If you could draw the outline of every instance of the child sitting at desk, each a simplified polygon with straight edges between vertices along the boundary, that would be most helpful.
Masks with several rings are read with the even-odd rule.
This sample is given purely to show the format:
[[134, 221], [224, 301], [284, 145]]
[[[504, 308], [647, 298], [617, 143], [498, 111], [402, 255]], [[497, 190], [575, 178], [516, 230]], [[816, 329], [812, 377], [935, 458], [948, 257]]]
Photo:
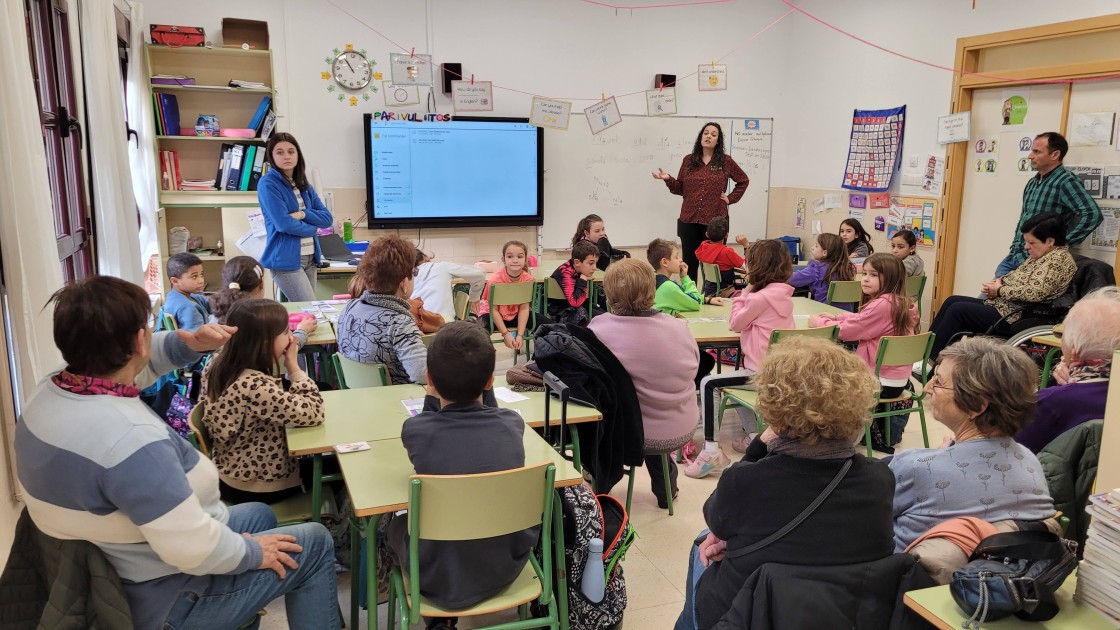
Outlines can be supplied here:
[[[839, 235], [828, 233], [819, 234], [811, 250], [811, 260], [805, 268], [795, 271], [788, 282], [793, 287], [808, 287], [811, 299], [822, 303], [826, 302], [831, 281], [852, 281], [856, 272], [847, 254], [847, 250]], [[850, 306], [845, 305], [839, 307], [850, 311]]]
[[361, 363], [386, 365], [393, 384], [425, 383], [424, 373], [427, 352], [407, 300], [413, 289], [413, 276], [416, 258], [416, 248], [408, 241], [394, 235], [380, 237], [373, 241], [359, 262], [357, 271], [363, 291], [358, 299], [351, 300], [343, 309], [337, 324], [338, 350], [347, 358]]
[[[255, 501], [273, 502], [301, 492], [301, 480], [296, 459], [288, 455], [284, 434], [285, 425], [316, 426], [324, 421], [323, 401], [315, 382], [298, 366], [298, 343], [288, 330], [288, 315], [283, 306], [269, 299], [244, 299], [234, 304], [227, 316], [228, 325], [237, 327], [237, 332], [203, 371], [204, 413], [202, 422], [212, 439], [212, 457], [220, 476], [220, 490], [223, 500], [235, 503]], [[286, 390], [277, 374], [281, 360], [292, 386]]]
[[[702, 304], [723, 305], [725, 300], [717, 296], [701, 296], [688, 273], [688, 268], [681, 258], [681, 249], [677, 244], [663, 239], [655, 239], [647, 246], [647, 260], [657, 273], [656, 278], [656, 290], [654, 308], [671, 315], [683, 312], [699, 311]], [[679, 275], [679, 282], [672, 279], [674, 275]]]
[[[861, 284], [865, 301], [857, 313], [822, 314], [811, 316], [808, 324], [812, 327], [838, 325], [840, 341], [858, 343], [856, 354], [861, 357], [871, 370], [875, 370], [880, 341], [883, 336], [906, 336], [916, 334], [919, 318], [914, 300], [907, 293], [905, 280], [907, 276], [904, 263], [891, 254], [880, 253], [871, 255], [864, 263]], [[880, 372], [881, 398], [897, 398], [910, 384], [911, 365], [901, 366], [884, 366]], [[885, 444], [882, 435], [883, 419], [877, 419], [872, 429], [873, 447], [883, 452], [893, 453], [893, 446], [899, 442], [909, 414], [891, 417], [891, 440], [894, 444]]]
[[[256, 259], [244, 255], [230, 258], [223, 267], [222, 276], [222, 289], [210, 296], [210, 305], [213, 316], [218, 323], [225, 324], [228, 313], [237, 302], [244, 299], [265, 299], [263, 279], [264, 269]], [[317, 329], [317, 319], [309, 317], [301, 320], [293, 332], [301, 349], [307, 344], [308, 336]]]
[[207, 298], [200, 292], [205, 289], [206, 283], [201, 259], [194, 254], [183, 252], [171, 256], [167, 261], [166, 270], [172, 287], [161, 310], [161, 314], [171, 316], [179, 329], [194, 331], [210, 320], [211, 312]]
[[[529, 283], [534, 282], [534, 278], [526, 268], [527, 248], [524, 242], [513, 240], [504, 244], [502, 251], [503, 268], [493, 273], [490, 277], [479, 301], [477, 311], [480, 322], [485, 330], [490, 331], [492, 322], [493, 329], [501, 335], [505, 346], [514, 350], [521, 350], [524, 346], [525, 334], [529, 331], [531, 303], [527, 302], [519, 305], [515, 304], [497, 305], [491, 310], [490, 301], [491, 290], [494, 284]], [[552, 323], [541, 314], [536, 317], [536, 326]]]
[[[489, 336], [476, 324], [461, 321], [448, 323], [436, 335], [427, 356], [427, 377], [430, 393], [440, 399], [439, 411], [426, 411], [406, 420], [401, 430], [401, 439], [417, 474], [448, 475], [474, 474], [515, 469], [525, 465], [524, 420], [515, 411], [484, 406], [482, 402], [483, 391], [492, 387], [496, 353]], [[421, 540], [419, 544], [420, 592], [438, 606], [449, 609], [469, 607], [507, 588], [522, 571], [538, 538], [539, 526], [501, 536], [471, 541], [445, 541]], [[386, 534], [386, 544], [398, 564], [406, 567], [409, 551], [407, 518], [399, 516], [390, 521]], [[427, 619], [427, 628], [454, 629], [455, 619]]]
[[[728, 218], [725, 216], [713, 218], [707, 227], [706, 234], [707, 239], [696, 249], [695, 254], [700, 263], [717, 265], [720, 272], [719, 297], [729, 297], [737, 288], [741, 288], [741, 281], [736, 277], [736, 272], [745, 272], [745, 261], [737, 252], [726, 244], [729, 228]], [[703, 289], [705, 295], [716, 295], [716, 283], [710, 279], [706, 279]], [[747, 237], [740, 233], [734, 240], [746, 250], [750, 246]]]
[[573, 247], [582, 240], [589, 240], [597, 246], [600, 255], [597, 261], [597, 268], [604, 272], [613, 261], [630, 257], [630, 252], [614, 248], [610, 242], [605, 232], [605, 224], [602, 218], [596, 214], [589, 214], [579, 222], [571, 243]]
[[433, 261], [432, 257], [416, 248], [416, 272], [411, 296], [405, 296], [422, 300], [423, 308], [442, 316], [445, 322], [455, 321], [456, 313], [452, 284], [455, 278], [469, 282], [469, 301], [473, 303], [478, 301], [486, 283], [486, 277], [483, 271], [475, 267], [444, 261]]
[[[740, 345], [744, 369], [705, 377], [700, 386], [705, 443], [704, 451], [685, 467], [685, 475], [700, 479], [729, 465], [729, 459], [719, 446], [715, 429], [715, 388], [744, 385], [757, 370], [769, 346], [770, 335], [774, 329], [794, 329], [792, 292], [793, 287], [787, 283], [792, 272], [791, 258], [784, 244], [776, 240], [764, 240], [754, 243], [749, 253], [749, 285], [732, 303], [728, 324], [730, 330], [741, 332]], [[747, 444], [741, 439], [735, 449], [744, 451]], [[740, 415], [747, 422], [750, 415]]]
[[[564, 299], [548, 298], [548, 315], [558, 323], [564, 323], [585, 325], [589, 318], [586, 305], [590, 284], [593, 279], [600, 251], [594, 243], [588, 240], [578, 241], [572, 248], [570, 259], [557, 267], [551, 276], [559, 286], [565, 297]], [[597, 314], [602, 311], [592, 308], [592, 314]]]

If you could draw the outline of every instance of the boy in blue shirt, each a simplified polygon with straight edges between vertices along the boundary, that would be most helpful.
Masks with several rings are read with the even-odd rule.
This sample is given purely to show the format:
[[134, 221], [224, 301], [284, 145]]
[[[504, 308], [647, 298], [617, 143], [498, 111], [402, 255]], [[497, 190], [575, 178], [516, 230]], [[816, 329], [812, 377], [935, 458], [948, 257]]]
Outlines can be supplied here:
[[207, 299], [201, 292], [206, 285], [201, 258], [189, 253], [178, 253], [168, 259], [166, 270], [172, 287], [161, 310], [161, 314], [167, 314], [173, 317], [179, 329], [194, 331], [210, 320], [211, 310]]

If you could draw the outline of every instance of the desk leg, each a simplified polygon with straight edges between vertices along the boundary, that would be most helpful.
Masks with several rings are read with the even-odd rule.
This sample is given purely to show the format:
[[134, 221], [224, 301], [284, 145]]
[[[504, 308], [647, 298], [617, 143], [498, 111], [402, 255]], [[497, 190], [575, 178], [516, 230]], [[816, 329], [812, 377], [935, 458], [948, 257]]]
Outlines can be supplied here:
[[1041, 378], [1040, 389], [1045, 388], [1048, 386], [1052, 370], [1054, 357], [1061, 351], [1061, 347], [1052, 347], [1046, 352]]
[[561, 630], [569, 630], [568, 589], [566, 582], [566, 566], [563, 537], [562, 506], [560, 493], [556, 490], [555, 505], [553, 511], [553, 536], [555, 557], [554, 562], [554, 578], [557, 601], [553, 604], [558, 607], [559, 625]]
[[377, 572], [377, 546], [376, 527], [379, 520], [377, 516], [367, 517], [365, 525], [367, 580], [366, 590], [367, 602], [367, 629], [378, 630], [378, 595]]
[[572, 446], [573, 464], [577, 471], [582, 473], [582, 467], [581, 454], [578, 430], [570, 425], [568, 425]]
[[361, 525], [361, 520], [357, 518], [349, 518], [351, 549], [350, 553], [351, 569], [351, 587], [350, 618], [349, 629], [358, 630], [359, 626], [359, 614], [360, 562], [360, 547], [361, 541], [359, 529]]
[[321, 521], [322, 485], [322, 454], [314, 454], [313, 459], [312, 492], [312, 509], [311, 511], [312, 521], [317, 523]]

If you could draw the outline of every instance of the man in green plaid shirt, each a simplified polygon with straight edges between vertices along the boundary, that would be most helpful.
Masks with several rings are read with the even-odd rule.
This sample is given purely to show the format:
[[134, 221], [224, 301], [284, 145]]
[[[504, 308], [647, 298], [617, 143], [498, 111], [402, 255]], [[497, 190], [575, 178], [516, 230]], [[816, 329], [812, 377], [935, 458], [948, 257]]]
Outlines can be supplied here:
[[1067, 239], [1070, 246], [1083, 242], [1103, 220], [1101, 211], [1080, 180], [1061, 164], [1068, 150], [1068, 143], [1062, 135], [1056, 132], [1047, 132], [1038, 135], [1034, 140], [1029, 156], [1032, 166], [1038, 173], [1029, 180], [1024, 190], [1022, 212], [1009, 254], [998, 266], [994, 278], [1000, 278], [1021, 265], [1026, 259], [1023, 236], [1019, 230], [1026, 221], [1042, 212], [1056, 212], [1066, 217]]

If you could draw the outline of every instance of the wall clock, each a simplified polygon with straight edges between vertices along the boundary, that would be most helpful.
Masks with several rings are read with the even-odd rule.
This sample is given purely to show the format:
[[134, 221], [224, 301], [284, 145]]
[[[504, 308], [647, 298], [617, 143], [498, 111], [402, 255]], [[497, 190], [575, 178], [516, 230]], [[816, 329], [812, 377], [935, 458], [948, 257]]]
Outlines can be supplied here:
[[338, 102], [356, 106], [360, 101], [369, 101], [372, 94], [379, 91], [376, 81], [381, 79], [382, 73], [373, 71], [378, 62], [369, 56], [365, 49], [356, 50], [352, 44], [346, 44], [343, 49], [336, 48], [332, 50], [331, 55], [324, 58], [325, 64], [329, 66], [329, 70], [321, 72], [321, 79], [327, 82], [326, 87], [327, 92], [336, 96]]

